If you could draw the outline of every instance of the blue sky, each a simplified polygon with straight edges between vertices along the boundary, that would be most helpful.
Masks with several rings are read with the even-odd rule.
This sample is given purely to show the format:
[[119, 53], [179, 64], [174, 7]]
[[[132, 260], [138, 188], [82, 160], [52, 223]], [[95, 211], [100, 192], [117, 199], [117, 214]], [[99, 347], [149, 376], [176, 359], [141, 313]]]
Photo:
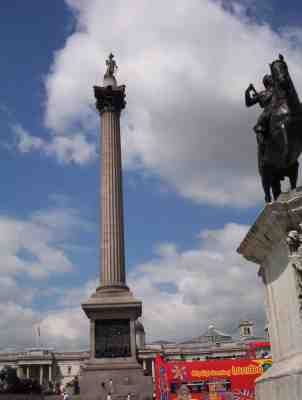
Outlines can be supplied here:
[[[127, 107], [122, 116], [126, 258], [130, 286], [144, 304], [144, 320], [149, 340], [161, 338], [179, 338], [196, 336], [212, 322], [222, 329], [233, 331], [241, 318], [255, 319], [260, 333], [264, 324], [263, 289], [257, 277], [257, 267], [245, 262], [234, 251], [263, 206], [263, 198], [256, 167], [256, 144], [251, 128], [260, 110], [245, 110], [243, 102], [244, 89], [252, 82], [259, 87], [269, 62], [283, 51], [298, 89], [302, 86], [301, 18], [302, 6], [297, 0], [287, 4], [279, 0], [262, 2], [248, 1], [234, 3], [203, 0], [187, 5], [180, 1], [155, 2], [151, 8], [145, 0], [132, 7], [121, 1], [74, 0], [43, 2], [2, 1], [0, 19], [1, 68], [0, 117], [1, 140], [0, 265], [2, 270], [0, 284], [1, 295], [0, 348], [29, 346], [34, 343], [34, 327], [40, 324], [44, 344], [67, 348], [87, 347], [87, 320], [78, 305], [91, 294], [98, 276], [99, 260], [99, 165], [98, 114], [94, 111], [93, 84], [100, 84], [105, 67], [104, 61], [110, 51], [114, 52], [119, 66], [118, 80], [127, 86]], [[177, 316], [171, 316], [176, 306], [178, 310]]]

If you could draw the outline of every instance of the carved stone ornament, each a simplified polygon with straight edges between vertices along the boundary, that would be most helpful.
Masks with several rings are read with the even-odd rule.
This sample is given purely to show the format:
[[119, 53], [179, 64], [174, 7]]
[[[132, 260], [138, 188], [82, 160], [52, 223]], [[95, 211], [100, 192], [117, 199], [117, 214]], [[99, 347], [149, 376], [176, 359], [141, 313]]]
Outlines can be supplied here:
[[291, 230], [288, 234], [286, 241], [289, 249], [290, 256], [302, 256], [302, 223], [299, 225], [297, 230]]
[[95, 320], [95, 357], [98, 358], [131, 357], [130, 330], [130, 324], [129, 320], [124, 319], [122, 320]]
[[299, 303], [300, 314], [302, 318], [302, 224], [299, 223], [298, 230], [293, 230], [289, 232], [286, 240], [290, 254], [289, 257], [291, 261], [293, 267], [295, 271], [296, 285]]
[[125, 84], [120, 86], [114, 87], [108, 86], [110, 87], [102, 87], [94, 86], [94, 90], [96, 101], [96, 107], [100, 113], [107, 112], [105, 111], [120, 112], [124, 108], [126, 104], [125, 97], [126, 97], [125, 90]]

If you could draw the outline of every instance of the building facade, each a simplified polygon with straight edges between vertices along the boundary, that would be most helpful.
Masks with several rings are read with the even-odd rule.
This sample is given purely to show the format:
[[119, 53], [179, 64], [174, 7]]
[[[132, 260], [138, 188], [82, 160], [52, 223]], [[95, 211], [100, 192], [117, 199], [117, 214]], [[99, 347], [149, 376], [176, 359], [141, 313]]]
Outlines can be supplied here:
[[[141, 322], [136, 321], [136, 342], [138, 358], [143, 368], [145, 374], [154, 377], [154, 361], [156, 354], [160, 354], [167, 359], [182, 360], [200, 360], [224, 358], [241, 358], [246, 356], [249, 343], [254, 341], [267, 341], [267, 336], [257, 337], [253, 335], [253, 323], [249, 321], [241, 321], [239, 325], [239, 334], [236, 338], [226, 333], [221, 332], [212, 325], [201, 335], [186, 341], [175, 342], [161, 341], [148, 344], [145, 343], [145, 333], [144, 328]], [[17, 370], [17, 375], [21, 378], [29, 378], [37, 380], [41, 384], [58, 383], [64, 386], [73, 380], [76, 376], [80, 378], [82, 365], [88, 359], [90, 355], [88, 351], [69, 352], [59, 352], [52, 349], [42, 348], [31, 348], [21, 352], [0, 352], [0, 370], [5, 366], [11, 366]]]
[[82, 363], [89, 357], [89, 353], [85, 351], [71, 352], [57, 352], [52, 349], [42, 348], [30, 348], [20, 352], [0, 352], [0, 370], [5, 366], [13, 367], [17, 372], [18, 378], [29, 378], [37, 381], [42, 385], [46, 385], [50, 382], [63, 384], [64, 386], [75, 378], [75, 376], [79, 376]]

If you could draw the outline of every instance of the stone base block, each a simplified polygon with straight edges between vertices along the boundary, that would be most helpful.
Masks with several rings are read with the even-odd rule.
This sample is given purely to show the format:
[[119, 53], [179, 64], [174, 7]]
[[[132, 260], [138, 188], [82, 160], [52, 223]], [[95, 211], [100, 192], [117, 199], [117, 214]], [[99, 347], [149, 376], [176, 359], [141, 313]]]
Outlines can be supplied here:
[[302, 353], [300, 353], [278, 362], [273, 363], [272, 367], [256, 380], [256, 400], [302, 400]]
[[110, 391], [111, 393], [111, 400], [127, 400], [127, 396], [130, 392], [130, 400], [152, 400], [153, 389], [152, 378], [144, 375], [141, 366], [137, 363], [121, 364], [117, 363], [112, 365], [89, 362], [87, 362], [83, 369], [80, 383], [81, 395], [81, 400], [106, 400]]

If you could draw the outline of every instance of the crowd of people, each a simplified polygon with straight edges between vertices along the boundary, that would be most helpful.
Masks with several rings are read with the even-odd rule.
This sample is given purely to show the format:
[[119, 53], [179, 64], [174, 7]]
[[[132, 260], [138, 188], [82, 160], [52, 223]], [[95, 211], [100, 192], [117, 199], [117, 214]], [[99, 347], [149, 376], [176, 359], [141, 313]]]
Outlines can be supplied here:
[[0, 372], [0, 393], [11, 393], [28, 394], [55, 395], [60, 395], [63, 400], [71, 400], [72, 394], [76, 395], [80, 393], [79, 380], [77, 376], [70, 382], [65, 387], [61, 384], [59, 382], [55, 383], [51, 382], [43, 383], [41, 386], [36, 379], [26, 378], [20, 378], [17, 376], [16, 369], [9, 366], [5, 366]]

